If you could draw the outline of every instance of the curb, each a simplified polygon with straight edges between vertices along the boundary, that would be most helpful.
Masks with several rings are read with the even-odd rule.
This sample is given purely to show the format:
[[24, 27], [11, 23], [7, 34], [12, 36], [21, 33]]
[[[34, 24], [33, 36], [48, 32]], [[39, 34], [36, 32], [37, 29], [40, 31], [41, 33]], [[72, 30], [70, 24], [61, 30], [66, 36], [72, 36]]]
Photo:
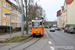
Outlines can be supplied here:
[[[1, 40], [0, 38], [0, 42], [4, 41], [6, 38], [2, 38]], [[30, 38], [32, 35], [29, 35], [26, 39]], [[17, 36], [19, 36], [18, 34]], [[26, 34], [26, 36], [27, 36], [27, 35]], [[12, 37], [13, 37], [13, 36], [12, 35]]]

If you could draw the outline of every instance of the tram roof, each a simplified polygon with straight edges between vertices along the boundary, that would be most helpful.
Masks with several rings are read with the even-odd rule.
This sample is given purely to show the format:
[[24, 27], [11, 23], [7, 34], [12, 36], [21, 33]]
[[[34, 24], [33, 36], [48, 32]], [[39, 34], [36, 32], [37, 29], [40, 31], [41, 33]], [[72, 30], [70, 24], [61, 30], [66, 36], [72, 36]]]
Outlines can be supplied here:
[[32, 20], [42, 20], [44, 18], [42, 17], [36, 17], [32, 18]]

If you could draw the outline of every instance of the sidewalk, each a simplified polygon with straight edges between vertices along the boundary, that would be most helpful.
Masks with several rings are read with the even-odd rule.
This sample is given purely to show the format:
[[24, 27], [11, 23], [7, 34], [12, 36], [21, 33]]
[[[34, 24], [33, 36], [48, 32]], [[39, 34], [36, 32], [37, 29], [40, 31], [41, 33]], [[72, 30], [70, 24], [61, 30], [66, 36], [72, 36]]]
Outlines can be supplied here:
[[[0, 35], [0, 41], [7, 39], [5, 38], [10, 38], [10, 34], [6, 34], [4, 35]], [[17, 33], [13, 33], [12, 32], [11, 37], [15, 36], [19, 36], [20, 35], [21, 37], [21, 32], [15, 32]], [[28, 35], [27, 33], [26, 35], [26, 31], [24, 31], [24, 35], [30, 36], [31, 34], [30, 30]]]

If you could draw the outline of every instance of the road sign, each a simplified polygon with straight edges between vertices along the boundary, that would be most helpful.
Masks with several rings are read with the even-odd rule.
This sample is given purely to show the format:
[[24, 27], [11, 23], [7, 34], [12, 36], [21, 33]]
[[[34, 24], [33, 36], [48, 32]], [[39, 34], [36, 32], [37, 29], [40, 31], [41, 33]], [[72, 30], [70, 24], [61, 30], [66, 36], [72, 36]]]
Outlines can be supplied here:
[[11, 40], [11, 14], [7, 13], [4, 15], [10, 15], [10, 42]]
[[7, 15], [11, 15], [8, 13], [4, 14]]

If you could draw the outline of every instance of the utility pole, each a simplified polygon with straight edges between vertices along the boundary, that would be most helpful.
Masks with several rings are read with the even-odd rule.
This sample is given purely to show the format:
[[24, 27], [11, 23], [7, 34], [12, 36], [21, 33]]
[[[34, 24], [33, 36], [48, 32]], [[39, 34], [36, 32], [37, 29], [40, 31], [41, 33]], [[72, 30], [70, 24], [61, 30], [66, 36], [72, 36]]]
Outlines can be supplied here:
[[24, 36], [24, 27], [23, 16], [23, 0], [21, 0], [21, 14], [22, 12], [21, 19], [21, 36]]
[[25, 0], [26, 10], [26, 34], [28, 34], [28, 21], [27, 10], [27, 0]]

